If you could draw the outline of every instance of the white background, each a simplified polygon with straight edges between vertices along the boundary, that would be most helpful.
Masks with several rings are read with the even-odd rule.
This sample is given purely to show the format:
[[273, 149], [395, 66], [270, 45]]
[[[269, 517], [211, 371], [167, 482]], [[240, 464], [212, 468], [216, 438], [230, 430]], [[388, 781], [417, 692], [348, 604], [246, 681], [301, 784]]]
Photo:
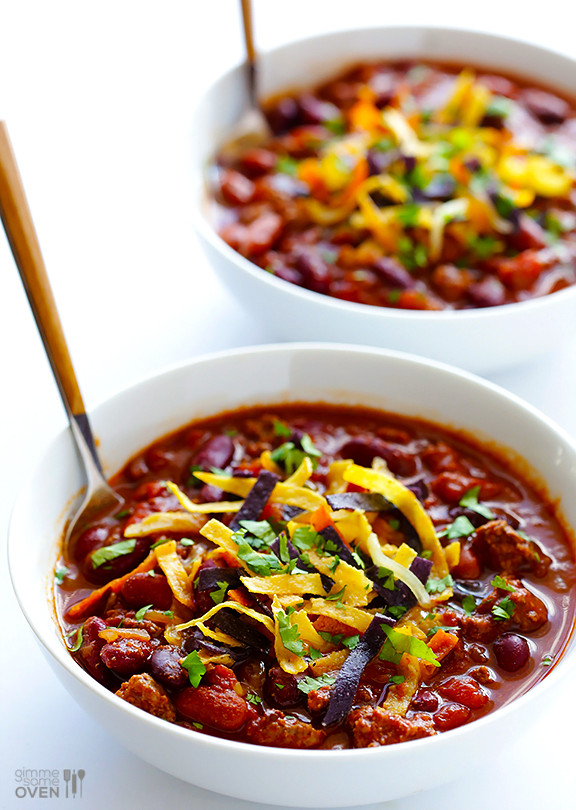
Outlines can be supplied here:
[[[8, 123], [56, 297], [88, 408], [133, 381], [208, 350], [265, 342], [267, 337], [257, 323], [250, 321], [216, 279], [200, 251], [191, 227], [187, 169], [191, 106], [204, 87], [242, 56], [237, 0], [99, 0], [0, 0], [0, 114]], [[147, 766], [106, 736], [67, 696], [46, 663], [12, 595], [3, 552], [0, 564], [1, 631], [0, 646], [0, 804], [2, 808], [62, 806], [61, 800], [16, 799], [14, 773], [17, 768], [85, 769], [84, 797], [76, 803], [85, 810], [101, 808], [244, 810], [250, 805], [199, 790]], [[573, 20], [566, 20], [569, 4], [552, 0], [537, 7], [487, 0], [482, 3], [362, 0], [255, 0], [256, 32], [261, 46], [267, 48], [299, 36], [346, 27], [391, 23], [448, 24], [510, 34], [576, 55]], [[11, 507], [20, 485], [50, 437], [65, 425], [64, 414], [4, 236], [0, 234], [0, 533], [3, 544]], [[502, 750], [494, 766], [478, 762], [478, 775], [470, 780], [456, 779], [449, 787], [386, 805], [394, 810], [447, 807], [574, 808], [573, 756], [576, 709], [572, 688], [566, 685], [553, 710], [510, 750]], [[549, 359], [492, 378], [544, 410], [576, 436], [576, 343], [567, 340]]]

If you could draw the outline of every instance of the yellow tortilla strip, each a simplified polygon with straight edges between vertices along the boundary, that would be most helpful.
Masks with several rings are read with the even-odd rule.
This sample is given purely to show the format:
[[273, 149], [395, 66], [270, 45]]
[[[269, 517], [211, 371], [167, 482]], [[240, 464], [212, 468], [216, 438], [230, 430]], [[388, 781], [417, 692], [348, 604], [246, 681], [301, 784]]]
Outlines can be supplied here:
[[159, 566], [165, 575], [172, 591], [176, 599], [187, 607], [193, 607], [194, 603], [192, 593], [192, 585], [181, 559], [176, 552], [176, 542], [172, 540], [159, 546], [155, 549], [157, 561]]
[[399, 684], [390, 684], [387, 694], [382, 706], [385, 710], [404, 715], [405, 715], [410, 705], [412, 699], [419, 687], [420, 681], [420, 666], [418, 660], [414, 656], [407, 654], [403, 654], [398, 666], [398, 674], [404, 676], [404, 681]]
[[254, 593], [265, 594], [273, 596], [300, 595], [308, 594], [323, 595], [325, 591], [319, 574], [308, 573], [306, 574], [278, 574], [270, 577], [250, 576], [241, 576], [241, 580], [248, 590]]
[[310, 663], [310, 668], [314, 676], [318, 676], [324, 674], [329, 674], [338, 672], [349, 654], [349, 650], [336, 650]]
[[331, 602], [323, 599], [313, 599], [307, 601], [304, 605], [303, 609], [310, 615], [321, 615], [333, 618], [349, 626], [353, 627], [363, 633], [367, 628], [375, 615], [369, 611], [347, 606], [337, 607], [335, 602]]
[[449, 573], [444, 551], [436, 535], [433, 523], [414, 494], [402, 484], [390, 475], [383, 472], [353, 464], [343, 472], [345, 480], [370, 491], [382, 494], [401, 511], [411, 524], [417, 533], [424, 548], [431, 552], [435, 573], [441, 578]]
[[[297, 654], [287, 649], [284, 645], [280, 629], [279, 618], [286, 618], [290, 625], [298, 627], [294, 619], [295, 613], [286, 614], [276, 599], [273, 599], [272, 605], [272, 609], [274, 616], [274, 648], [277, 660], [281, 668], [286, 672], [290, 674], [297, 674], [303, 672], [308, 668], [308, 664], [304, 657]], [[300, 635], [298, 631], [298, 639]]]
[[373, 531], [372, 525], [364, 512], [357, 510], [351, 511], [340, 510], [332, 515], [334, 521], [337, 529], [345, 541], [351, 545], [356, 546], [365, 553], [368, 553], [367, 548], [367, 539]]
[[124, 530], [124, 537], [129, 538], [136, 538], [159, 532], [171, 531], [172, 532], [190, 532], [197, 533], [201, 528], [203, 524], [203, 520], [187, 512], [181, 511], [170, 511], [150, 514], [141, 521], [130, 525]]
[[333, 570], [334, 557], [323, 557], [313, 551], [309, 551], [309, 558], [313, 565], [322, 573], [330, 577], [335, 583], [330, 594], [336, 594], [345, 589], [339, 600], [342, 604], [354, 607], [363, 607], [369, 603], [372, 593], [374, 584], [358, 569], [341, 560]]
[[203, 628], [206, 622], [222, 609], [227, 608], [246, 615], [263, 625], [270, 634], [274, 635], [274, 624], [273, 620], [263, 614], [234, 601], [225, 601], [215, 606], [202, 616], [185, 623], [168, 628], [165, 632], [165, 637], [169, 644], [180, 644], [180, 633], [187, 628], [197, 626], [204, 632]]
[[[319, 493], [307, 488], [291, 484], [287, 481], [276, 484], [270, 496], [270, 501], [288, 504], [312, 511], [325, 504], [325, 500]], [[224, 476], [203, 472], [196, 472], [195, 476], [204, 483], [209, 484], [245, 498], [256, 482], [256, 478], [237, 478]]]

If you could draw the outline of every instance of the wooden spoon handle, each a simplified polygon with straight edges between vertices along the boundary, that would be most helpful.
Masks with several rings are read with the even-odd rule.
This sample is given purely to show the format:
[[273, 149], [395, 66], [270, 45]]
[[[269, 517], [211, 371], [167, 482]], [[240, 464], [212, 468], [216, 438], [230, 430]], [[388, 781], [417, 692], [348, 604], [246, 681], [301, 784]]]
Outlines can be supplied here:
[[29, 302], [64, 403], [70, 417], [82, 417], [86, 411], [74, 371], [41, 252], [22, 182], [5, 123], [0, 120], [0, 214]]
[[257, 57], [254, 43], [253, 26], [253, 17], [251, 0], [241, 0], [242, 19], [244, 36], [247, 55], [247, 64], [250, 99], [254, 107], [258, 109], [257, 88], [256, 61]]

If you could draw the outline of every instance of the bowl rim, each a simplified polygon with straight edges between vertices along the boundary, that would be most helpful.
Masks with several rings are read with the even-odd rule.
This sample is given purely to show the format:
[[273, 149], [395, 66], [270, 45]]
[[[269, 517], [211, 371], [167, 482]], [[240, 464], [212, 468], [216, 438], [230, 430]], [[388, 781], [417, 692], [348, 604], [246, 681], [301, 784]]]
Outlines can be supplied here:
[[[93, 678], [75, 662], [64, 644], [52, 601], [52, 571], [57, 546], [55, 541], [50, 552], [51, 567], [45, 573], [43, 581], [38, 583], [45, 593], [47, 612], [40, 622], [53, 622], [55, 631], [45, 638], [38, 624], [34, 607], [28, 607], [24, 583], [19, 582], [20, 568], [17, 557], [17, 533], [15, 526], [37, 472], [58, 446], [69, 439], [69, 431], [67, 427], [57, 432], [39, 454], [34, 465], [21, 486], [13, 507], [9, 523], [7, 550], [9, 573], [18, 604], [37, 640], [52, 661], [61, 665], [72, 678], [90, 691], [94, 697], [121, 712], [127, 712], [136, 723], [150, 725], [163, 735], [175, 735], [190, 745], [203, 747], [207, 750], [226, 750], [238, 756], [259, 756], [269, 760], [281, 759], [322, 761], [334, 758], [334, 750], [309, 750], [280, 748], [224, 739], [206, 734], [191, 734], [189, 730], [147, 713], [119, 698]], [[566, 445], [576, 457], [576, 442], [565, 430], [537, 408], [500, 386], [471, 373], [441, 362], [400, 351], [341, 343], [319, 342], [266, 344], [216, 351], [168, 366], [153, 374], [145, 375], [103, 399], [91, 409], [93, 414], [132, 393], [139, 387], [159, 383], [170, 376], [187, 373], [190, 368], [226, 359], [230, 361], [245, 354], [285, 354], [322, 351], [337, 354], [345, 352], [397, 360], [415, 367], [424, 366], [435, 369], [441, 374], [465, 380], [466, 384], [485, 389], [490, 395], [508, 402], [542, 424]], [[495, 722], [504, 722], [509, 715], [519, 713], [526, 704], [544, 696], [571, 672], [576, 670], [575, 622], [557, 661], [545, 676], [525, 692], [503, 706], [464, 726], [430, 737], [410, 741], [409, 751], [426, 750], [428, 746], [451, 745], [456, 736], [465, 739]], [[387, 751], [407, 750], [401, 742], [381, 747], [337, 750], [338, 761], [385, 757]], [[70, 443], [70, 456], [75, 451]]]
[[[543, 296], [493, 307], [452, 310], [406, 310], [359, 303], [336, 298], [301, 287], [268, 273], [233, 249], [220, 237], [203, 210], [206, 199], [206, 166], [199, 166], [197, 161], [193, 161], [192, 170], [193, 178], [192, 223], [197, 233], [228, 260], [236, 264], [257, 282], [265, 286], [269, 285], [280, 294], [290, 295], [297, 300], [324, 308], [342, 316], [352, 314], [397, 321], [436, 323], [460, 321], [482, 324], [501, 315], [505, 318], [514, 316], [519, 312], [527, 315], [547, 309], [559, 300], [568, 301], [576, 297], [576, 284]], [[262, 58], [274, 58], [298, 46], [309, 46], [315, 42], [341, 38], [347, 34], [360, 38], [378, 31], [397, 33], [408, 31], [414, 33], [444, 35], [455, 39], [465, 36], [504, 46], [512, 44], [544, 58], [552, 57], [571, 66], [576, 74], [576, 57], [529, 40], [480, 29], [437, 25], [397, 24], [341, 29], [295, 39], [275, 47], [261, 49]], [[203, 121], [201, 111], [215, 92], [233, 76], [244, 69], [244, 62], [238, 62], [214, 78], [195, 103], [191, 117], [194, 122]], [[548, 83], [547, 87], [554, 90], [554, 83]]]

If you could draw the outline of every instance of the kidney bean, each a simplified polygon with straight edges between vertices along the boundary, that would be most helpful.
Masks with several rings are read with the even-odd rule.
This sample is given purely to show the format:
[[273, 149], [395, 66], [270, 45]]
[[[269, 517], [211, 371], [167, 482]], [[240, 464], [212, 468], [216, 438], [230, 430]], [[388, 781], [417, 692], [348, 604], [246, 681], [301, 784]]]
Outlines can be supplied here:
[[220, 185], [220, 190], [223, 197], [226, 202], [232, 205], [244, 205], [252, 201], [254, 197], [256, 189], [254, 183], [246, 176], [235, 170], [229, 169], [221, 170]]
[[314, 125], [341, 118], [340, 110], [334, 104], [319, 99], [310, 93], [304, 93], [298, 99], [298, 103], [301, 120], [306, 124]]
[[140, 639], [120, 638], [115, 641], [105, 644], [100, 651], [100, 655], [101, 659], [108, 668], [117, 674], [122, 676], [131, 675], [145, 670], [152, 651], [150, 641]]
[[283, 220], [281, 216], [272, 211], [268, 211], [261, 214], [246, 227], [242, 242], [242, 249], [245, 254], [249, 256], [257, 256], [271, 249], [283, 230]]
[[509, 240], [513, 247], [520, 251], [531, 249], [540, 249], [546, 247], [548, 243], [546, 233], [544, 229], [536, 220], [521, 211], [516, 219], [514, 232], [510, 236]]
[[480, 485], [480, 491], [479, 495], [480, 499], [485, 500], [497, 495], [502, 490], [501, 486], [494, 482], [487, 481], [460, 474], [456, 472], [443, 472], [430, 482], [431, 489], [437, 496], [449, 503], [458, 503], [466, 492], [475, 486]]
[[423, 503], [429, 495], [429, 490], [427, 485], [424, 479], [419, 479], [412, 482], [406, 487]]
[[462, 298], [469, 286], [472, 277], [470, 271], [465, 269], [459, 268], [452, 264], [444, 264], [436, 267], [432, 273], [431, 279], [434, 286], [447, 301], [455, 302]]
[[442, 696], [459, 703], [470, 709], [477, 709], [482, 707], [488, 702], [489, 698], [477, 681], [466, 675], [450, 677], [440, 685], [438, 690]]
[[285, 264], [279, 263], [274, 268], [274, 275], [279, 278], [290, 283], [302, 286], [304, 281], [302, 274], [295, 269]]
[[110, 674], [104, 665], [100, 657], [100, 652], [106, 642], [98, 636], [101, 630], [106, 629], [107, 625], [105, 621], [99, 617], [91, 616], [84, 623], [82, 630], [82, 644], [77, 655], [83, 666], [89, 673], [93, 677], [102, 684], [106, 685], [109, 679]]
[[297, 687], [297, 681], [295, 677], [285, 672], [279, 667], [273, 667], [268, 671], [265, 683], [265, 689], [267, 697], [280, 708], [291, 708], [296, 706], [302, 702], [304, 695]]
[[99, 548], [105, 545], [110, 532], [109, 528], [101, 526], [94, 526], [84, 531], [77, 539], [74, 546], [74, 557], [78, 562], [82, 562], [86, 556]]
[[526, 290], [530, 288], [538, 278], [544, 269], [550, 266], [554, 260], [552, 256], [536, 250], [524, 250], [515, 257], [499, 259], [497, 263], [498, 277], [505, 286], [514, 291]]
[[432, 713], [438, 709], [439, 702], [438, 698], [431, 690], [425, 689], [420, 689], [413, 698], [411, 704], [411, 709], [415, 711], [420, 711]]
[[267, 149], [256, 147], [247, 151], [242, 155], [241, 162], [242, 167], [250, 176], [258, 176], [273, 170], [277, 162], [277, 157], [275, 153]]
[[284, 134], [297, 125], [299, 118], [299, 106], [295, 99], [288, 97], [284, 97], [278, 101], [275, 105], [266, 111], [266, 117], [272, 131], [275, 135], [280, 135]]
[[156, 472], [169, 465], [173, 462], [174, 458], [173, 454], [161, 448], [152, 447], [147, 450], [145, 457], [146, 465], [151, 471]]
[[543, 123], [548, 125], [564, 123], [570, 112], [570, 106], [565, 100], [548, 92], [534, 88], [528, 88], [523, 91], [521, 98], [524, 103], [533, 115]]
[[147, 572], [133, 574], [125, 580], [120, 589], [120, 593], [123, 599], [129, 607], [137, 608], [150, 604], [158, 610], [168, 610], [172, 602], [172, 592], [165, 575], [156, 573]]
[[400, 262], [391, 257], [384, 257], [373, 263], [372, 268], [385, 283], [394, 288], [401, 289], [408, 289], [414, 287], [415, 281], [409, 272]]
[[176, 708], [183, 715], [192, 720], [222, 731], [231, 732], [238, 730], [244, 723], [247, 717], [248, 709], [246, 700], [239, 695], [232, 689], [224, 689], [212, 686], [201, 685], [197, 688], [189, 687], [179, 692], [175, 699]]
[[206, 442], [192, 460], [192, 464], [196, 466], [200, 466], [203, 470], [208, 471], [213, 467], [220, 469], [225, 469], [231, 461], [234, 455], [235, 446], [232, 438], [224, 434], [213, 437]]
[[502, 283], [496, 277], [488, 276], [480, 281], [470, 285], [467, 292], [468, 298], [476, 307], [483, 308], [497, 306], [504, 304], [506, 297], [506, 292]]
[[131, 552], [117, 557], [97, 567], [93, 567], [92, 562], [93, 552], [85, 558], [84, 563], [82, 567], [84, 575], [92, 582], [102, 584], [110, 581], [127, 573], [137, 566], [147, 555], [149, 550], [150, 542], [148, 538], [143, 537], [136, 539], [135, 549]]
[[508, 672], [515, 672], [523, 667], [528, 661], [530, 657], [530, 651], [528, 643], [525, 638], [514, 633], [506, 633], [494, 641], [493, 648], [496, 659], [500, 668]]
[[150, 671], [154, 678], [164, 686], [171, 689], [181, 689], [186, 687], [189, 683], [189, 677], [187, 672], [181, 664], [180, 660], [182, 656], [176, 648], [169, 646], [163, 646], [153, 651], [149, 661], [149, 665]]
[[328, 264], [315, 252], [302, 249], [299, 253], [296, 259], [296, 268], [302, 276], [305, 286], [314, 291], [320, 293], [327, 293], [330, 279]]
[[369, 467], [376, 456], [384, 460], [393, 474], [408, 477], [416, 473], [416, 462], [412, 456], [378, 439], [358, 437], [350, 440], [341, 447], [340, 452], [343, 458], [352, 458], [356, 464]]
[[447, 731], [458, 727], [468, 722], [471, 716], [471, 710], [465, 706], [458, 703], [446, 703], [433, 716], [433, 720], [434, 724], [439, 731]]

